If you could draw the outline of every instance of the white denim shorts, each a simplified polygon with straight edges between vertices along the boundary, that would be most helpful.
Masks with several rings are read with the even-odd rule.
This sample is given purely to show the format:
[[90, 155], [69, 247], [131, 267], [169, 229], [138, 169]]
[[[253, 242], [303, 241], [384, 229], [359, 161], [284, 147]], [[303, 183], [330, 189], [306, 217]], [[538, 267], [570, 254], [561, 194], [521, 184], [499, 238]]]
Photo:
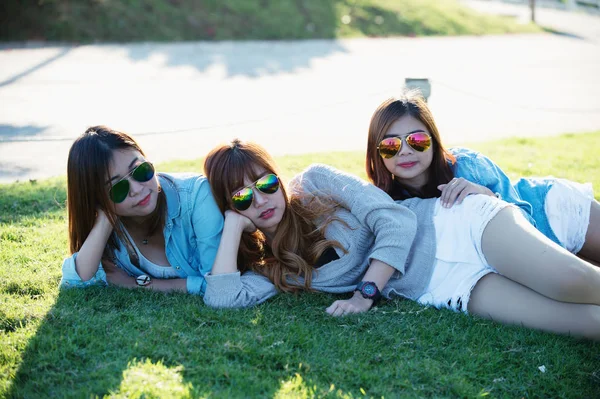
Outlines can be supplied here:
[[586, 235], [589, 226], [591, 203], [595, 200], [591, 183], [584, 183], [584, 184], [563, 179], [557, 179], [550, 189], [545, 200], [545, 212], [551, 228], [563, 247], [569, 251], [576, 254], [580, 251], [584, 244]]
[[482, 252], [481, 243], [483, 232], [489, 221], [502, 209], [511, 205], [494, 197], [483, 195], [470, 195], [459, 205], [455, 205], [450, 208], [442, 207], [439, 200], [436, 202], [433, 220], [436, 232], [436, 257], [432, 277], [425, 291], [417, 300], [420, 304], [460, 311], [467, 313], [467, 308], [471, 292], [478, 281], [487, 274], [497, 271], [489, 266]]

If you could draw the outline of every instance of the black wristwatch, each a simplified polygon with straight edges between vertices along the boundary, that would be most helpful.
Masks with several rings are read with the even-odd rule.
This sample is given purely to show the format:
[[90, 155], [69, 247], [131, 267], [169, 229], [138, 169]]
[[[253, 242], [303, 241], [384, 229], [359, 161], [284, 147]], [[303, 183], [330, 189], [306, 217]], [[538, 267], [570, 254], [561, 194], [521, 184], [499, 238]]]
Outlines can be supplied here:
[[381, 293], [377, 286], [374, 282], [362, 281], [357, 285], [355, 290], [360, 292], [363, 297], [364, 298], [373, 300], [373, 305], [377, 304], [381, 297]]

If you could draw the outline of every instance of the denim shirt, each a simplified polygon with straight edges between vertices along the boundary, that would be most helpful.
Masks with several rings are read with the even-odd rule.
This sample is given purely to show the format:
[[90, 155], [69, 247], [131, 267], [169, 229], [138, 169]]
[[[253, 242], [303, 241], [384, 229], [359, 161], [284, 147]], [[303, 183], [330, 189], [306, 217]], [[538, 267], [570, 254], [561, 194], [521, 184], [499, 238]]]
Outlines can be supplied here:
[[496, 194], [500, 198], [519, 207], [526, 218], [543, 234], [557, 244], [561, 245], [551, 228], [545, 212], [545, 198], [554, 182], [554, 178], [522, 178], [513, 184], [502, 169], [491, 160], [482, 154], [465, 148], [449, 148], [450, 153], [456, 157], [456, 163], [451, 166], [455, 176], [486, 187]]
[[[212, 268], [218, 248], [223, 227], [223, 216], [214, 200], [207, 180], [204, 176], [191, 174], [168, 174], [160, 173], [158, 176], [162, 191], [165, 193], [167, 205], [167, 216], [163, 231], [165, 242], [166, 257], [171, 267], [175, 269], [180, 278], [186, 278], [186, 285], [188, 293], [204, 295], [206, 285], [205, 276]], [[82, 281], [75, 269], [75, 262], [77, 252], [63, 261], [60, 287], [84, 287], [92, 285], [107, 285], [106, 274], [100, 263], [96, 276], [87, 281]], [[132, 276], [138, 276], [145, 273], [131, 263], [125, 245], [121, 244], [115, 252], [115, 264]]]

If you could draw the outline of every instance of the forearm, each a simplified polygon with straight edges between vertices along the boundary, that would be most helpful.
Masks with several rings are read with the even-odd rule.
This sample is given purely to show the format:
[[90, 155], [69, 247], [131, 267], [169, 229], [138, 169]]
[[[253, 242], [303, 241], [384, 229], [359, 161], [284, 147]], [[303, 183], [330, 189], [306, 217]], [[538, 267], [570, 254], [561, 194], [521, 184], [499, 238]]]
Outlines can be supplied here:
[[[375, 283], [380, 291], [383, 291], [383, 289], [393, 274], [397, 270], [384, 262], [374, 259], [373, 259], [362, 280], [363, 281], [367, 281]], [[357, 306], [361, 307], [360, 303], [364, 303], [368, 310], [373, 304], [373, 300], [368, 298], [364, 298], [359, 291], [355, 291], [353, 300], [357, 302]]]
[[187, 279], [183, 279], [152, 279], [151, 283], [145, 287], [145, 288], [163, 292], [180, 292], [187, 293], [186, 280]]
[[374, 259], [370, 263], [369, 267], [363, 278], [363, 281], [370, 281], [376, 284], [381, 292], [389, 280], [396, 270], [391, 266], [384, 262]]
[[[326, 312], [331, 315], [337, 317], [352, 313], [359, 313], [368, 311], [372, 307], [374, 300], [370, 298], [365, 298], [361, 292], [357, 290], [350, 299], [336, 301], [326, 309]], [[362, 280], [362, 281], [375, 283], [380, 291], [382, 291], [396, 269], [381, 261], [373, 259]]]
[[217, 253], [211, 272], [212, 275], [217, 275], [221, 274], [234, 273], [238, 271], [237, 262], [237, 257], [242, 234], [244, 229], [244, 226], [239, 218], [234, 218], [226, 217], [222, 234]]
[[[107, 282], [111, 285], [124, 288], [141, 288], [137, 283], [135, 277], [129, 275], [123, 270], [108, 262], [103, 264], [107, 277]], [[186, 283], [186, 279], [156, 279], [152, 278], [150, 284], [142, 287], [144, 288], [164, 292], [178, 291], [179, 292], [187, 292]]]
[[75, 268], [77, 273], [84, 282], [92, 278], [96, 273], [109, 237], [112, 232], [113, 228], [108, 219], [104, 218], [99, 220], [93, 227], [78, 253], [75, 262]]

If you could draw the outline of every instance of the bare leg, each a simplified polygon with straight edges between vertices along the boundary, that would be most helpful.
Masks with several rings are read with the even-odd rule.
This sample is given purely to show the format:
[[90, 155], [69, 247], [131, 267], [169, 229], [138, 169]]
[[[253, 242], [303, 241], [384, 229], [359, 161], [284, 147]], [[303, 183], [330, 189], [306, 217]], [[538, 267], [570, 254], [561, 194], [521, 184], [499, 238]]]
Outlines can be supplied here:
[[578, 254], [592, 261], [596, 266], [600, 266], [600, 203], [593, 201], [591, 205], [590, 214], [590, 220], [584, 244], [581, 250]]
[[580, 336], [600, 341], [600, 306], [560, 302], [546, 297], [526, 287], [497, 274], [492, 273], [485, 276], [477, 283], [471, 294], [468, 307], [470, 313], [506, 324], [516, 324], [535, 329], [562, 334], [570, 334], [576, 336]]
[[538, 231], [513, 207], [507, 207], [499, 212], [486, 226], [482, 239], [482, 249], [487, 262], [504, 276], [537, 292], [548, 297], [559, 301], [600, 305], [600, 268], [595, 267], [579, 258], [553, 242]]

